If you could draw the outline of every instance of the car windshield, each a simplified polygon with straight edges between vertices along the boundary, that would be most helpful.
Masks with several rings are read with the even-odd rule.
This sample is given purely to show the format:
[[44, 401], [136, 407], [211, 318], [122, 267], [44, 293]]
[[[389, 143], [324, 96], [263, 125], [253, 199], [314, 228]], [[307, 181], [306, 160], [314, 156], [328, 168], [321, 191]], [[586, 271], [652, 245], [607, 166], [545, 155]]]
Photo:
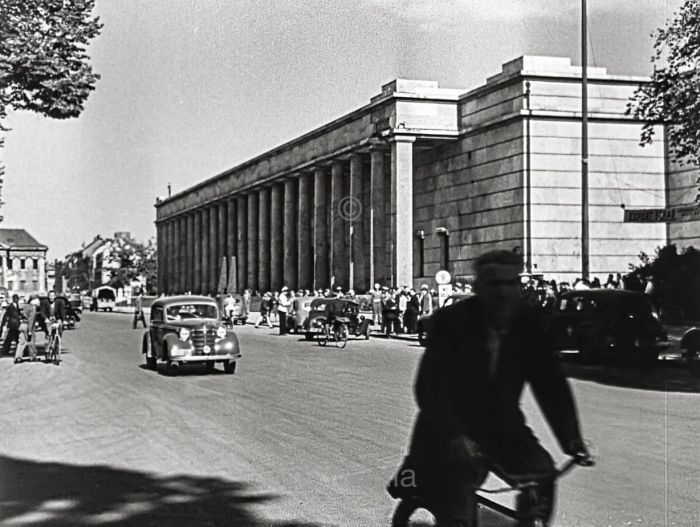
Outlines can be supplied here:
[[168, 306], [166, 310], [166, 319], [172, 321], [194, 319], [218, 319], [218, 310], [216, 305], [208, 304], [178, 304], [174, 305]]

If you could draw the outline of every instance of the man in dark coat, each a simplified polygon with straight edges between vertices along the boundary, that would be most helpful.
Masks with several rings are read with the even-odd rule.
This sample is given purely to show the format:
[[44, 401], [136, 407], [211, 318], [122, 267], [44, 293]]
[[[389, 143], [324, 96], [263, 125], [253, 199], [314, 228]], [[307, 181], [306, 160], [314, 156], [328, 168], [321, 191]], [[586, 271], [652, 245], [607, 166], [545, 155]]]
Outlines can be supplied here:
[[481, 484], [487, 475], [479, 456], [483, 453], [511, 474], [545, 474], [551, 478], [542, 487], [544, 510], [551, 516], [554, 497], [554, 462], [526, 424], [519, 402], [525, 382], [529, 383], [538, 402], [562, 449], [586, 465], [590, 459], [581, 437], [576, 409], [570, 388], [549, 345], [537, 313], [521, 302], [519, 276], [521, 261], [516, 254], [505, 251], [494, 251], [479, 257], [476, 266], [475, 296], [456, 303], [436, 313], [424, 356], [418, 370], [415, 391], [419, 411], [415, 424], [409, 453], [397, 475], [389, 484], [388, 491], [395, 498], [420, 497], [429, 503], [439, 526], [466, 526], [473, 511], [473, 487]]
[[22, 312], [19, 306], [19, 295], [13, 294], [11, 303], [7, 307], [0, 324], [0, 330], [7, 325], [8, 329], [7, 335], [3, 343], [2, 349], [2, 353], [6, 355], [10, 352], [11, 343], [13, 342], [18, 343], [20, 326], [23, 316]]

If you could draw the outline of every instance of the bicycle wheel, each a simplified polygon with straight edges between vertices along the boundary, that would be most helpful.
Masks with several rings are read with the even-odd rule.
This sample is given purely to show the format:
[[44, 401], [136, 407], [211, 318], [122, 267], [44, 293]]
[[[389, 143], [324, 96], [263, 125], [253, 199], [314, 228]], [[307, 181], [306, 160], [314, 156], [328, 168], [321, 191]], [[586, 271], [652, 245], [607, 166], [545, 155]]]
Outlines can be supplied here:
[[335, 342], [337, 347], [341, 349], [345, 347], [347, 342], [348, 332], [347, 326], [343, 323], [338, 323], [334, 328], [333, 334]]
[[60, 356], [61, 352], [61, 337], [57, 334], [53, 340], [52, 353], [52, 360], [55, 365], [59, 365], [61, 360]]

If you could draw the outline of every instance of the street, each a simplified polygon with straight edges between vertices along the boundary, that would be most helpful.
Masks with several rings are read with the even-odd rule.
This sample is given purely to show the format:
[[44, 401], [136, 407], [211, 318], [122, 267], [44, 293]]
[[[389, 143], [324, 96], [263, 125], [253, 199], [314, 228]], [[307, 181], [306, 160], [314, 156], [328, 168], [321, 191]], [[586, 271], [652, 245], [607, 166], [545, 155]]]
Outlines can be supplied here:
[[[37, 363], [14, 365], [10, 357], [0, 359], [0, 525], [209, 525], [299, 527], [344, 526], [372, 527], [388, 525], [393, 502], [383, 489], [404, 455], [415, 410], [412, 392], [413, 375], [423, 349], [406, 340], [351, 340], [345, 349], [323, 348], [294, 335], [279, 337], [274, 329], [237, 326], [243, 356], [234, 375], [194, 368], [174, 377], [145, 369], [140, 352], [142, 330], [131, 330], [131, 316], [114, 313], [85, 313], [79, 329], [65, 332], [63, 361], [60, 366]], [[679, 368], [667, 367], [642, 375], [620, 369], [569, 367], [585, 432], [599, 461], [594, 469], [577, 469], [561, 480], [556, 526], [700, 526], [700, 451], [698, 441], [700, 382]], [[563, 459], [528, 393], [523, 404], [532, 425], [559, 462]], [[483, 516], [485, 525], [511, 525], [488, 513]]]

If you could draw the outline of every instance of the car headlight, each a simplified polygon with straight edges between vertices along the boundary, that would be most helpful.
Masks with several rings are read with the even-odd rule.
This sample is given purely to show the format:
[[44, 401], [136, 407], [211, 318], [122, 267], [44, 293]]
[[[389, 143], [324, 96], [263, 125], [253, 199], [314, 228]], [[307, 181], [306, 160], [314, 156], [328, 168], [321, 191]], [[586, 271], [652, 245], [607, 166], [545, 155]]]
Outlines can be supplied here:
[[190, 336], [190, 330], [186, 328], [181, 328], [178, 334], [180, 339], [184, 341], [188, 340]]
[[219, 338], [223, 338], [226, 336], [227, 332], [226, 328], [222, 326], [221, 326], [217, 328], [216, 332], [216, 336]]

